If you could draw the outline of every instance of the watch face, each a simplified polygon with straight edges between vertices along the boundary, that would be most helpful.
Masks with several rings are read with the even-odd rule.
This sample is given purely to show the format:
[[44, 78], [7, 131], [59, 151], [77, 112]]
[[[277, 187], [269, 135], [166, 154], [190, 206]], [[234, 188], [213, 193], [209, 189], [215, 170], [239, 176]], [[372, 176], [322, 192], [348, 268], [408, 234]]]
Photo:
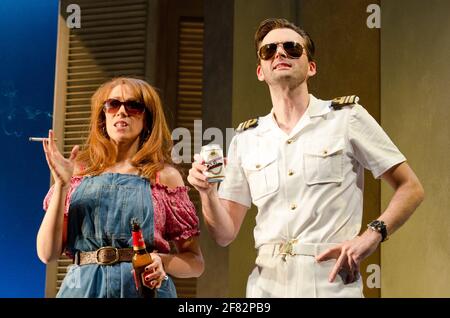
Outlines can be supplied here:
[[376, 221], [373, 221], [373, 226], [378, 229], [382, 229], [384, 226], [384, 222], [378, 220], [374, 220]]
[[380, 233], [382, 236], [382, 242], [386, 240], [387, 238], [387, 231], [386, 226], [383, 221], [377, 220], [375, 220], [371, 222], [370, 223], [368, 226]]
[[381, 221], [377, 220], [375, 220], [371, 222], [370, 225], [372, 227], [376, 228], [377, 230], [381, 230], [379, 229], [383, 226], [382, 225]]

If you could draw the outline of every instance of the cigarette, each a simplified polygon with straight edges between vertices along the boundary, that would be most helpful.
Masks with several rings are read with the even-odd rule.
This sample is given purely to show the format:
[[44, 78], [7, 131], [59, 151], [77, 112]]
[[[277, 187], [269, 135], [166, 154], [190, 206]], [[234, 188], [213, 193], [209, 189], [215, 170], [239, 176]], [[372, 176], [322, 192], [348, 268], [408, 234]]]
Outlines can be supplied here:
[[[45, 140], [48, 140], [48, 138], [38, 137], [29, 137], [29, 141], [41, 142]], [[54, 139], [54, 141], [57, 141], [57, 139]]]

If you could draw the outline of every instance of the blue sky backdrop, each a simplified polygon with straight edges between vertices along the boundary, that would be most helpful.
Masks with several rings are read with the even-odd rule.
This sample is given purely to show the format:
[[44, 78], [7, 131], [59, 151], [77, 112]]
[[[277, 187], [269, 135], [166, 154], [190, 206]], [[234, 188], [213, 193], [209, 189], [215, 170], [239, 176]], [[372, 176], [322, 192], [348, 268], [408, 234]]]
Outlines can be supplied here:
[[0, 297], [45, 297], [45, 265], [40, 262], [36, 254], [36, 235], [43, 216], [42, 201], [48, 189], [50, 177], [41, 144], [27, 141], [29, 136], [45, 136], [52, 124], [53, 103], [58, 7], [58, 0], [0, 0], [0, 81], [0, 140], [2, 149], [0, 183]]

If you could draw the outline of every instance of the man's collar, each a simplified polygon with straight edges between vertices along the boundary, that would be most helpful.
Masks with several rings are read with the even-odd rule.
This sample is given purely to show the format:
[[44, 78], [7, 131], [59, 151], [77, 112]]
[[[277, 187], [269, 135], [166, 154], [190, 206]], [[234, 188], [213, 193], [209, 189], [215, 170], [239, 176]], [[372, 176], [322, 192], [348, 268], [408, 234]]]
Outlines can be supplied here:
[[[311, 94], [310, 93], [310, 98], [308, 106], [305, 112], [304, 116], [307, 116], [311, 118], [316, 117], [323, 116], [331, 111], [331, 101], [326, 101], [318, 99]], [[274, 112], [273, 107], [269, 114], [263, 117], [260, 117], [258, 127], [255, 128], [258, 134], [264, 133], [270, 130], [278, 128], [278, 125], [276, 121]]]
[[330, 104], [331, 106], [331, 101], [326, 101], [318, 99], [311, 94], [310, 93], [310, 98], [309, 105], [306, 111], [306, 113], [310, 118], [315, 117], [322, 116], [330, 112], [331, 111]]
[[273, 107], [271, 111], [268, 115], [259, 118], [259, 123], [258, 127], [256, 127], [257, 134], [261, 134], [274, 129], [278, 127], [273, 112]]

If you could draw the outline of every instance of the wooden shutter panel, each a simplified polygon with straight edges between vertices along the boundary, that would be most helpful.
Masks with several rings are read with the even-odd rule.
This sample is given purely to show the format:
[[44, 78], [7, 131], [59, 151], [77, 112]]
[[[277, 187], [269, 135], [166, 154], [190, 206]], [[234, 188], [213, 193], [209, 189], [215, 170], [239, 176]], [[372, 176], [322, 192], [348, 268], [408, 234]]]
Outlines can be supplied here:
[[73, 146], [83, 144], [89, 129], [90, 105], [90, 98], [97, 88], [104, 82], [113, 77], [123, 75], [130, 75], [143, 78], [145, 70], [145, 53], [147, 14], [147, 1], [143, 0], [108, 1], [90, 1], [84, 0], [77, 2], [81, 9], [81, 29], [70, 29], [68, 49], [67, 78], [66, 87], [66, 107], [64, 123], [64, 153], [69, 154]]
[[[176, 108], [175, 127], [181, 127], [189, 129], [191, 136], [191, 141], [194, 142], [194, 120], [202, 120], [202, 91], [203, 87], [202, 83], [203, 73], [203, 42], [204, 24], [202, 18], [185, 17], [181, 16], [179, 19], [178, 28], [177, 86], [176, 95], [177, 95]], [[197, 282], [196, 278], [188, 279], [175, 279], [174, 281], [177, 288], [178, 296], [182, 298], [196, 298]], [[191, 199], [196, 207], [198, 213], [200, 213], [201, 205], [199, 195], [197, 191], [190, 191], [189, 195]], [[182, 174], [186, 177], [191, 166], [188, 162], [181, 164]], [[194, 145], [189, 145], [193, 155]]]

